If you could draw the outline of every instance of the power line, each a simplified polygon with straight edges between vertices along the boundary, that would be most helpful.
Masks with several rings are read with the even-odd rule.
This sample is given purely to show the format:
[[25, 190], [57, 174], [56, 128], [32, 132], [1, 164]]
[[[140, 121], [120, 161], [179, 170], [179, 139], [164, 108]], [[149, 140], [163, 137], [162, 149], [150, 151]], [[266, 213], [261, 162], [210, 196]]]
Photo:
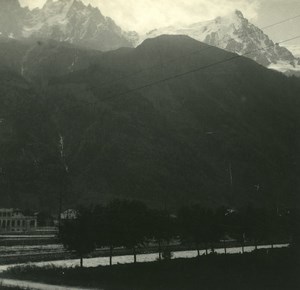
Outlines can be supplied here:
[[267, 29], [275, 26], [281, 24], [288, 22], [295, 19], [300, 18], [300, 14], [293, 17], [289, 18], [286, 19], [273, 24], [260, 28], [262, 29]]
[[[118, 98], [124, 95], [150, 87], [159, 84], [185, 76], [208, 68], [228, 62], [229, 62], [235, 59], [240, 58], [253, 53], [257, 51], [269, 48], [274, 46], [274, 44], [259, 49], [253, 50], [241, 55], [235, 55], [227, 59], [226, 59], [219, 61], [203, 66], [199, 67], [195, 69], [178, 74], [169, 77], [153, 82], [147, 84], [139, 87], [134, 88], [123, 93], [101, 99], [101, 101], [104, 101], [109, 100], [114, 98]], [[300, 38], [300, 34], [298, 36], [278, 42], [277, 44], [281, 44], [287, 42]]]
[[[115, 84], [115, 83], [138, 75], [146, 71], [148, 71], [175, 61], [179, 60], [184, 59], [194, 54], [203, 52], [207, 50], [213, 49], [217, 48], [214, 46], [209, 46], [204, 48], [198, 49], [188, 54], [174, 58], [168, 60], [162, 63], [147, 67], [136, 71], [131, 74], [119, 78], [113, 81], [111, 81], [101, 84], [101, 89], [105, 88], [107, 86]], [[300, 14], [295, 16], [294, 16], [271, 24], [258, 29], [260, 29], [263, 33], [263, 31], [261, 30], [270, 28], [295, 19], [300, 18]], [[252, 31], [246, 34], [249, 36], [257, 31]], [[219, 41], [219, 42], [223, 41], [225, 37], [225, 36]]]

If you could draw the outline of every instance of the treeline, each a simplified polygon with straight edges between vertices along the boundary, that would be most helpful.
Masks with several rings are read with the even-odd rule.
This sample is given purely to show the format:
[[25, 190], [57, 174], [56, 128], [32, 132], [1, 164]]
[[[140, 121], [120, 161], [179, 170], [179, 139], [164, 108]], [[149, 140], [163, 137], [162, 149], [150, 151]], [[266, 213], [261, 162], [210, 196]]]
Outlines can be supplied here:
[[79, 208], [76, 219], [65, 220], [61, 223], [59, 236], [66, 249], [76, 252], [80, 258], [82, 266], [82, 258], [96, 248], [109, 247], [111, 266], [114, 247], [125, 247], [132, 251], [136, 263], [137, 249], [150, 243], [157, 245], [160, 259], [162, 259], [163, 246], [175, 240], [179, 240], [181, 244], [193, 244], [200, 256], [200, 247], [204, 246], [207, 254], [209, 247], [213, 253], [215, 244], [223, 242], [226, 253], [226, 241], [238, 241], [243, 250], [246, 242], [256, 246], [261, 243], [273, 244], [280, 241], [286, 241], [299, 244], [300, 214], [298, 210], [287, 210], [281, 211], [262, 208], [247, 207], [239, 210], [229, 210], [224, 207], [214, 210], [195, 205], [180, 208], [174, 215], [165, 210], [150, 209], [143, 203], [138, 201], [116, 200], [105, 206], [99, 205], [92, 208]]

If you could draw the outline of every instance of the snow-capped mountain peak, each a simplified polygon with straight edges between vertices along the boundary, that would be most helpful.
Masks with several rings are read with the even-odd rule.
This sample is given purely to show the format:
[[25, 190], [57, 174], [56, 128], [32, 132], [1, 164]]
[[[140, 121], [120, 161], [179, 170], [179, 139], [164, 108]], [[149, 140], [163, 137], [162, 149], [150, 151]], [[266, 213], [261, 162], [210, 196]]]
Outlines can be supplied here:
[[[99, 9], [90, 5], [86, 5], [80, 0], [47, 0], [43, 7], [34, 9], [31, 11], [27, 8], [22, 8], [17, 0], [1, 0], [0, 5], [0, 31], [2, 36], [7, 36], [12, 35], [17, 38], [27, 38], [50, 39], [58, 41], [66, 41], [81, 46], [104, 51], [115, 49], [126, 46], [132, 47], [137, 38], [136, 32], [124, 32], [111, 18], [103, 16]], [[15, 8], [7, 9], [8, 5]]]
[[292, 70], [299, 70], [298, 61], [289, 50], [276, 44], [260, 29], [251, 23], [246, 19], [241, 11], [236, 10], [225, 16], [219, 17], [210, 21], [200, 22], [184, 26], [171, 26], [153, 30], [141, 38], [140, 42], [147, 38], [152, 38], [164, 34], [174, 34], [187, 35], [195, 39], [213, 46], [215, 46], [237, 54], [244, 55], [267, 67], [268, 67], [282, 71], [286, 71], [288, 67]]
[[243, 24], [248, 23], [248, 21], [244, 16], [242, 12], [238, 10], [236, 10], [231, 13], [228, 14], [224, 17], [218, 17], [214, 20], [217, 26], [218, 25], [223, 26], [230, 25], [235, 27], [236, 28], [240, 28]]
[[[94, 33], [94, 37], [98, 27], [105, 24], [108, 20], [101, 13], [99, 9], [84, 5], [80, 0], [48, 0], [45, 4], [42, 9], [35, 11], [35, 17], [31, 17], [30, 21], [25, 25], [24, 34], [25, 37], [33, 36], [53, 39], [61, 41], [67, 41], [75, 43], [82, 41], [87, 34], [87, 30], [91, 30], [93, 25], [95, 29]], [[115, 26], [115, 30], [117, 30]]]
[[140, 37], [134, 32], [123, 31], [112, 19], [103, 15], [99, 9], [90, 5], [86, 5], [80, 0], [47, 0], [42, 8], [37, 8], [31, 11], [27, 8], [21, 7], [18, 0], [0, 0], [0, 38], [23, 38], [46, 39], [68, 42], [80, 46], [103, 51], [111, 50], [123, 47], [132, 47], [140, 43], [147, 38], [151, 38], [165, 34], [171, 34], [187, 35], [195, 39], [231, 52], [246, 56], [267, 67], [285, 72], [289, 70], [300, 72], [300, 59], [296, 58], [288, 49], [276, 44], [260, 29], [248, 21], [240, 10], [236, 10], [228, 14], [209, 21], [193, 23], [194, 24], [172, 26], [156, 29]]

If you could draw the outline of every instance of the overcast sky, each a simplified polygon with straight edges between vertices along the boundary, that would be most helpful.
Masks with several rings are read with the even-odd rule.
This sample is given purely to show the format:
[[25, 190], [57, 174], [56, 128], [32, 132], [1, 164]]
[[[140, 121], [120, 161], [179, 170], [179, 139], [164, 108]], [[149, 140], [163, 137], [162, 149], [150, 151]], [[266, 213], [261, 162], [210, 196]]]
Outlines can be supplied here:
[[[260, 27], [263, 27], [281, 20], [300, 14], [300, 0], [82, 0], [85, 4], [89, 3], [94, 6], [98, 6], [103, 14], [112, 18], [124, 29], [129, 30], [134, 30], [140, 33], [147, 32], [154, 28], [170, 25], [180, 22], [186, 24], [213, 19], [215, 17], [224, 15], [235, 9], [240, 9], [250, 21]], [[300, 34], [300, 18], [297, 19], [264, 31], [271, 36], [274, 41], [278, 41], [292, 37]], [[47, 0], [19, 0], [23, 6], [25, 5], [31, 8], [41, 7]]]

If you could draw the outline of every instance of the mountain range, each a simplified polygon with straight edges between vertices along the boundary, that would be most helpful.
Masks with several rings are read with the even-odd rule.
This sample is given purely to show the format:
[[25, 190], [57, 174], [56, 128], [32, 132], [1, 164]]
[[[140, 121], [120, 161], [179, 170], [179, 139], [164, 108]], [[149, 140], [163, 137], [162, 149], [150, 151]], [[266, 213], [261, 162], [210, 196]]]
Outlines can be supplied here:
[[241, 11], [236, 10], [232, 13], [224, 17], [217, 17], [216, 19], [209, 21], [196, 23], [185, 26], [172, 26], [153, 30], [142, 37], [140, 41], [143, 41], [143, 39], [155, 37], [165, 34], [172, 35], [187, 35], [195, 39], [213, 46], [215, 46], [240, 55], [244, 55], [254, 60], [264, 66], [276, 70], [290, 73], [294, 72], [295, 74], [300, 73], [300, 59], [295, 57], [287, 48], [283, 47], [278, 44], [273, 42], [263, 31], [248, 21], [243, 15]]
[[95, 8], [90, 5], [86, 6], [79, 0], [48, 0], [41, 9], [37, 8], [31, 11], [27, 8], [22, 8], [17, 0], [2, 0], [0, 6], [0, 34], [4, 37], [16, 38], [17, 39], [24, 38], [49, 39], [67, 42], [83, 47], [106, 51], [115, 49], [125, 46], [132, 46], [138, 37], [136, 33], [132, 32], [124, 32], [111, 18], [103, 16], [98, 8]]
[[82, 3], [81, 0], [48, 0], [41, 9], [37, 8], [31, 11], [27, 8], [22, 8], [17, 0], [2, 0], [0, 4], [0, 33], [2, 37], [18, 39], [26, 38], [35, 39], [49, 39], [62, 42], [67, 42], [77, 46], [96, 50], [107, 51], [117, 49], [121, 47], [135, 47], [147, 38], [152, 38], [164, 34], [187, 35], [202, 42], [248, 57], [269, 68], [283, 72], [287, 74], [300, 75], [300, 59], [296, 57], [286, 48], [275, 43], [260, 29], [248, 21], [239, 10], [224, 17], [219, 17], [210, 21], [196, 23], [185, 26], [173, 26], [155, 29], [144, 35], [139, 35], [135, 32], [128, 32], [121, 29], [111, 18], [103, 16], [99, 9]]
[[[216, 207], [221, 206], [236, 207], [250, 204], [271, 207], [299, 207], [300, 121], [300, 79], [265, 68], [270, 66], [269, 59], [274, 62], [296, 60], [289, 52], [282, 48], [252, 56], [256, 61], [243, 57], [244, 51], [257, 49], [255, 36], [268, 43], [266, 36], [257, 30], [238, 12], [230, 16], [236, 30], [221, 34], [230, 42], [226, 35], [230, 34], [234, 37], [247, 27], [252, 29], [251, 40], [246, 37], [244, 50], [238, 52], [239, 37], [232, 41], [233, 54], [228, 47], [218, 48], [185, 35], [156, 35], [154, 31], [140, 44], [136, 46], [137, 34], [124, 32], [95, 8], [83, 5], [79, 0], [48, 1], [42, 9], [29, 10], [20, 6], [17, 0], [2, 0], [0, 12], [0, 144], [0, 206], [56, 211], [61, 199], [64, 208], [74, 207], [78, 204], [94, 204], [107, 201], [116, 197], [143, 200], [150, 206], [174, 208], [181, 205], [198, 202], [204, 206]], [[217, 37], [214, 26], [224, 29], [224, 18], [218, 20], [222, 25], [218, 26], [214, 21], [207, 23], [206, 42]], [[79, 29], [72, 29], [77, 23], [81, 23]]]
[[[32, 44], [35, 52], [28, 57], [24, 75], [20, 74], [20, 64], [0, 69], [0, 137], [1, 190], [0, 201], [3, 206], [55, 210], [58, 206], [59, 195], [63, 193], [63, 207], [71, 207], [77, 204], [105, 202], [115, 197], [140, 199], [155, 207], [166, 206], [171, 207], [196, 202], [209, 206], [239, 206], [249, 204], [286, 207], [299, 205], [299, 136], [300, 82], [298, 78], [289, 78], [280, 73], [269, 70], [251, 60], [199, 42], [187, 36], [162, 36], [146, 40], [136, 48], [124, 48], [107, 52], [96, 52], [53, 41]], [[7, 60], [9, 55], [22, 55], [22, 51], [29, 43], [11, 39], [2, 46], [1, 61]], [[73, 63], [74, 51], [77, 59], [74, 69], [69, 67]], [[202, 54], [192, 53], [202, 49]]]

